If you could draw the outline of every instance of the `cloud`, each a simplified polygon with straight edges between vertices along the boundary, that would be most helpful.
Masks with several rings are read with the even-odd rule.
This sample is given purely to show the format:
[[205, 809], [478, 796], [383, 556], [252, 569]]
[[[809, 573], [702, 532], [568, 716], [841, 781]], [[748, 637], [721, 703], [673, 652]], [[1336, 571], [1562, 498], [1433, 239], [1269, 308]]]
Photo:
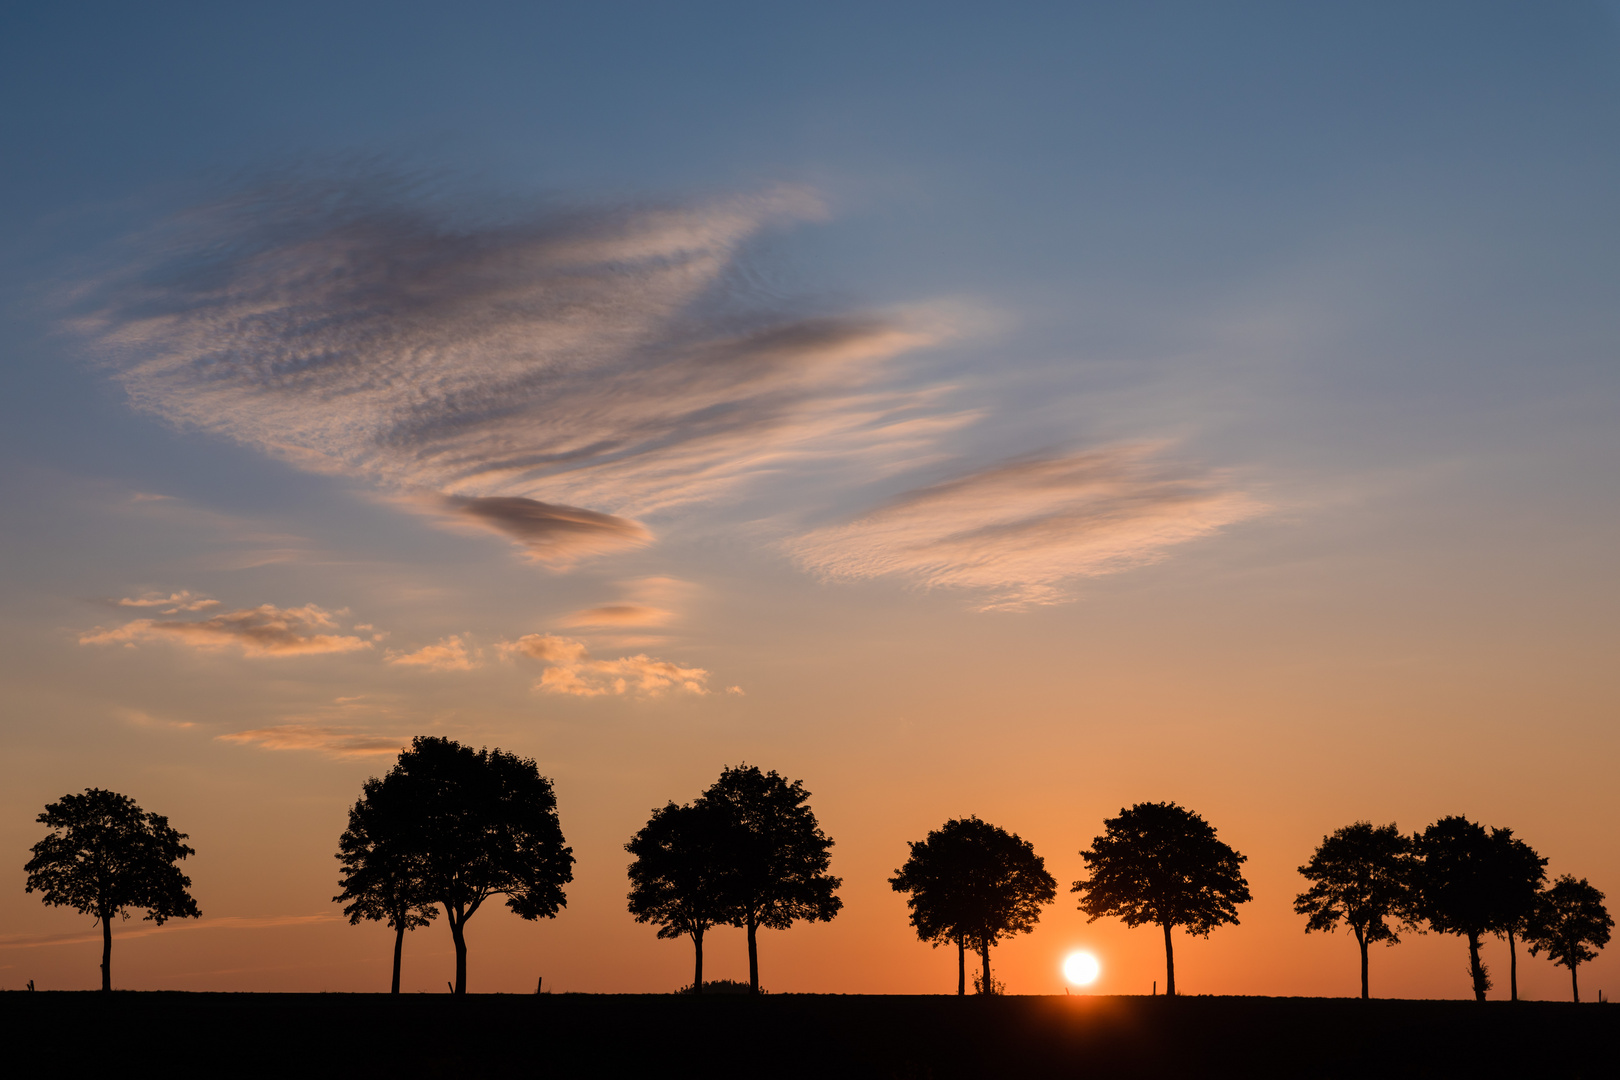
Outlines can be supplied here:
[[643, 655], [624, 657], [614, 660], [595, 660], [590, 657], [585, 645], [576, 640], [549, 635], [529, 634], [513, 642], [502, 643], [502, 651], [508, 655], [523, 655], [547, 665], [535, 687], [544, 692], [586, 697], [614, 695], [658, 696], [670, 691], [706, 695], [709, 672], [700, 668], [687, 668]]
[[331, 613], [312, 604], [297, 608], [279, 608], [267, 603], [254, 608], [219, 614], [205, 620], [164, 622], [152, 619], [139, 619], [115, 629], [98, 628], [79, 637], [80, 644], [104, 644], [121, 643], [133, 648], [138, 642], [171, 641], [210, 651], [234, 648], [251, 657], [290, 656], [348, 652], [372, 647], [371, 643], [354, 636], [328, 632], [339, 629]]
[[452, 635], [435, 644], [426, 646], [413, 652], [406, 653], [389, 650], [386, 655], [386, 661], [391, 665], [420, 667], [430, 671], [467, 671], [479, 666], [479, 661], [468, 649], [459, 635]]
[[933, 458], [939, 435], [967, 421], [940, 409], [937, 392], [901, 389], [888, 380], [888, 361], [951, 332], [940, 312], [850, 313], [804, 310], [751, 288], [743, 254], [763, 230], [825, 213], [812, 194], [788, 188], [694, 205], [547, 209], [481, 222], [451, 203], [402, 194], [408, 184], [291, 182], [263, 188], [188, 215], [141, 239], [143, 255], [83, 290], [74, 326], [116, 370], [134, 404], [181, 426], [218, 433], [309, 470], [365, 477], [387, 492], [446, 496], [433, 510], [508, 535], [548, 566], [643, 545], [653, 538], [639, 518], [736, 494], [749, 483], [793, 466], [857, 459], [875, 473]]
[[378, 756], [398, 753], [408, 740], [400, 737], [374, 734], [349, 728], [314, 724], [292, 723], [220, 735], [217, 739], [275, 750], [314, 750], [338, 757]]
[[674, 618], [674, 613], [665, 609], [637, 603], [614, 603], [576, 611], [564, 617], [562, 625], [573, 627], [596, 627], [601, 626], [624, 627], [655, 627], [665, 625]]
[[407, 505], [443, 516], [451, 525], [498, 533], [525, 547], [528, 559], [556, 569], [568, 569], [581, 559], [644, 546], [652, 542], [654, 535], [638, 522], [581, 508], [549, 504], [532, 499], [513, 496], [477, 497], [453, 496], [420, 496], [403, 500]]
[[219, 600], [195, 595], [186, 590], [164, 596], [151, 590], [137, 598], [122, 598], [116, 601], [117, 606], [142, 608], [149, 607], [165, 607], [161, 614], [170, 615], [185, 612], [194, 612], [219, 605]]
[[907, 493], [850, 523], [815, 530], [787, 544], [799, 564], [829, 579], [862, 579], [894, 575], [931, 587], [956, 587], [981, 591], [985, 608], [1012, 608], [1067, 599], [1066, 581], [1114, 573], [1163, 559], [1171, 547], [1200, 538], [1261, 511], [1260, 503], [1230, 486], [1220, 474], [1161, 461], [1152, 446], [1113, 446], [1070, 455], [1016, 460]]

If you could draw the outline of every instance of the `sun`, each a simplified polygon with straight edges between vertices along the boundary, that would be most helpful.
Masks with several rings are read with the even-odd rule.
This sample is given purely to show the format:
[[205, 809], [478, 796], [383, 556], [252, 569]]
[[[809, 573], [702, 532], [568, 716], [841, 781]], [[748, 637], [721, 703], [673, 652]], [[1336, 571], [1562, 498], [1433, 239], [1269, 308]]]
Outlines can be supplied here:
[[1068, 954], [1063, 963], [1063, 974], [1069, 982], [1079, 985], [1088, 985], [1095, 981], [1100, 973], [1099, 961], [1090, 953], [1081, 951]]

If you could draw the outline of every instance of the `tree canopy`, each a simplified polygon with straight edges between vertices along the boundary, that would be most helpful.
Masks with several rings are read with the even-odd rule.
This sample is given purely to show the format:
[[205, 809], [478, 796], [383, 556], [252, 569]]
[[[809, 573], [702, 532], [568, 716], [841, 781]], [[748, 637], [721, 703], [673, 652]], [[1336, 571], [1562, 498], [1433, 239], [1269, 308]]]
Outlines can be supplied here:
[[26, 893], [41, 891], [44, 904], [71, 907], [100, 921], [103, 930], [102, 991], [110, 991], [111, 921], [114, 917], [129, 918], [128, 909], [145, 909], [145, 918], [159, 925], [172, 918], [197, 918], [201, 913], [188, 891], [192, 882], [175, 864], [196, 852], [183, 842], [188, 836], [171, 828], [166, 817], [142, 810], [131, 798], [108, 790], [91, 788], [78, 795], [69, 794], [48, 805], [36, 820], [53, 830], [32, 847], [32, 857], [26, 864]]
[[990, 973], [989, 948], [1006, 936], [1030, 932], [1039, 921], [1041, 906], [1055, 900], [1056, 883], [1028, 841], [973, 816], [949, 821], [919, 842], [910, 842], [910, 858], [889, 882], [897, 892], [907, 893], [911, 923], [921, 939], [935, 945], [953, 940], [958, 946], [958, 994], [965, 993], [964, 953], [968, 941], [979, 951], [982, 965], [981, 991], [989, 993], [995, 985]]
[[1512, 833], [1498, 829], [1507, 839], [1498, 839], [1482, 825], [1460, 816], [1449, 816], [1436, 821], [1414, 837], [1414, 851], [1419, 859], [1417, 911], [1436, 931], [1465, 937], [1469, 950], [1469, 969], [1475, 1000], [1484, 1001], [1493, 983], [1480, 957], [1480, 939], [1487, 934], [1501, 931], [1517, 900], [1517, 885], [1507, 878], [1520, 861], [1520, 854], [1507, 843]]
[[827, 873], [833, 841], [823, 833], [808, 802], [809, 794], [800, 780], [789, 782], [774, 770], [764, 774], [756, 765], [726, 768], [698, 800], [721, 814], [725, 829], [723, 887], [727, 923], [747, 929], [751, 989], [757, 994], [759, 987], [757, 947], [757, 928], [788, 929], [796, 920], [825, 921], [834, 918], [843, 905], [836, 892], [842, 880]]
[[1375, 942], [1399, 943], [1398, 928], [1411, 927], [1416, 917], [1414, 909], [1412, 843], [1393, 823], [1377, 827], [1360, 820], [1325, 837], [1308, 862], [1297, 871], [1312, 884], [1295, 898], [1295, 912], [1310, 917], [1305, 931], [1333, 932], [1342, 921], [1351, 928], [1360, 949], [1362, 999], [1369, 997], [1368, 946]]
[[695, 961], [692, 993], [703, 992], [703, 941], [708, 929], [729, 920], [725, 886], [726, 844], [730, 834], [726, 817], [716, 805], [700, 800], [696, 804], [678, 805], [672, 801], [654, 812], [645, 826], [624, 846], [635, 857], [628, 869], [631, 886], [627, 906], [637, 922], [658, 925], [657, 937], [665, 939], [686, 936], [693, 941]]
[[1129, 928], [1150, 923], [1161, 926], [1165, 939], [1168, 994], [1176, 994], [1171, 929], [1179, 925], [1196, 936], [1207, 936], [1216, 925], [1239, 923], [1235, 907], [1252, 899], [1240, 869], [1246, 858], [1218, 839], [1215, 830], [1202, 817], [1172, 802], [1137, 804], [1104, 822], [1106, 833], [1094, 839], [1091, 848], [1080, 853], [1092, 876], [1075, 882], [1071, 891], [1081, 894], [1078, 907], [1094, 921], [1104, 916], [1120, 918]]
[[553, 918], [566, 903], [563, 886], [572, 880], [573, 851], [563, 843], [551, 780], [541, 775], [535, 762], [500, 750], [476, 750], [447, 738], [419, 736], [403, 751], [385, 783], [398, 784], [403, 805], [409, 806], [406, 847], [420, 876], [422, 895], [443, 906], [456, 950], [456, 993], [466, 993], [465, 924], [490, 896], [505, 895], [507, 907], [524, 919]]
[[341, 891], [333, 900], [345, 904], [344, 911], [352, 925], [364, 920], [382, 921], [395, 931], [391, 993], [399, 994], [403, 942], [406, 931], [429, 924], [438, 914], [424, 877], [425, 856], [413, 848], [412, 816], [414, 811], [403, 779], [392, 773], [383, 779], [371, 778], [364, 784], [362, 796], [349, 811], [349, 826], [341, 836], [337, 856], [342, 864]]
[[1510, 956], [1510, 1000], [1517, 1001], [1517, 938], [1521, 936], [1538, 904], [1545, 879], [1545, 867], [1547, 860], [1507, 828], [1491, 828], [1491, 864], [1488, 882], [1494, 931], [1507, 939]]
[[1609, 942], [1614, 923], [1604, 904], [1604, 894], [1586, 881], [1566, 874], [1543, 892], [1526, 926], [1525, 939], [1533, 955], [1544, 951], [1557, 964], [1570, 969], [1573, 1000], [1579, 1002], [1578, 965], [1595, 958], [1598, 951]]

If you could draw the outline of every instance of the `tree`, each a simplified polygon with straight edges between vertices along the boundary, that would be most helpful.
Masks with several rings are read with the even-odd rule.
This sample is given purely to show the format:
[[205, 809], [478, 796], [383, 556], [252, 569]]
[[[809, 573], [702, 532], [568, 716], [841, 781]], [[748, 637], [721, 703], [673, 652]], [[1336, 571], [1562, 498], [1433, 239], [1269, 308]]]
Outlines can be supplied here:
[[192, 882], [175, 864], [196, 852], [162, 815], [143, 811], [131, 798], [108, 790], [91, 788], [48, 805], [36, 820], [53, 830], [32, 847], [33, 858], [27, 862], [25, 893], [41, 890], [44, 904], [72, 907], [82, 914], [92, 914], [102, 925], [101, 990], [110, 992], [111, 921], [114, 917], [129, 918], [128, 909], [145, 909], [145, 918], [160, 926], [170, 918], [200, 918], [200, 913], [188, 890]]
[[727, 822], [717, 807], [701, 800], [697, 804], [679, 805], [672, 802], [654, 812], [648, 822], [624, 847], [636, 860], [627, 868], [631, 884], [627, 907], [637, 922], [657, 924], [659, 939], [690, 936], [695, 950], [693, 993], [703, 992], [703, 940], [708, 929], [727, 920], [723, 875]]
[[1239, 867], [1247, 858], [1216, 838], [1216, 831], [1198, 815], [1172, 802], [1137, 804], [1105, 822], [1105, 834], [1095, 838], [1091, 849], [1080, 853], [1092, 877], [1074, 883], [1072, 891], [1082, 894], [1078, 907], [1093, 920], [1106, 916], [1121, 918], [1129, 928], [1149, 923], [1162, 927], [1166, 953], [1168, 995], [1176, 994], [1172, 928], [1180, 925], [1196, 936], [1207, 936], [1215, 926], [1238, 923], [1235, 906], [1252, 899]]
[[400, 993], [403, 939], [407, 930], [426, 925], [438, 914], [423, 878], [423, 855], [411, 849], [411, 808], [402, 779], [394, 774], [382, 779], [372, 778], [364, 784], [362, 796], [349, 811], [349, 828], [341, 835], [337, 856], [342, 864], [341, 892], [333, 902], [345, 902], [344, 912], [353, 926], [362, 919], [382, 921], [395, 932], [391, 993]]
[[1415, 918], [1412, 889], [1412, 841], [1401, 833], [1394, 823], [1377, 828], [1362, 820], [1326, 836], [1307, 864], [1297, 869], [1312, 885], [1295, 899], [1295, 912], [1310, 917], [1305, 931], [1335, 931], [1341, 920], [1351, 928], [1360, 949], [1361, 998], [1369, 998], [1368, 961], [1369, 945], [1376, 942], [1399, 943], [1397, 928], [1413, 927]]
[[466, 993], [466, 923], [490, 896], [505, 895], [507, 907], [524, 919], [553, 918], [566, 904], [563, 886], [572, 880], [573, 851], [563, 843], [551, 781], [539, 774], [536, 762], [499, 750], [476, 750], [447, 738], [418, 736], [401, 755], [386, 781], [400, 786], [402, 804], [408, 807], [404, 846], [419, 868], [423, 896], [443, 906], [456, 952], [455, 994]]
[[1545, 866], [1548, 861], [1523, 841], [1514, 837], [1511, 829], [1493, 828], [1491, 832], [1491, 862], [1488, 883], [1494, 931], [1507, 939], [1510, 953], [1510, 1001], [1517, 1001], [1517, 971], [1516, 940], [1523, 932], [1538, 903], [1545, 878]]
[[788, 929], [795, 920], [827, 921], [836, 916], [843, 903], [835, 894], [842, 880], [827, 873], [833, 841], [822, 832], [807, 801], [809, 796], [801, 781], [788, 782], [774, 770], [764, 774], [755, 766], [728, 767], [699, 800], [722, 814], [725, 831], [723, 851], [723, 891], [728, 923], [747, 929], [751, 993], [759, 993], [757, 928]]
[[1494, 886], [1497, 852], [1486, 827], [1460, 816], [1446, 816], [1414, 837], [1414, 852], [1422, 862], [1418, 875], [1418, 913], [1437, 931], [1465, 936], [1469, 950], [1469, 971], [1476, 1000], [1483, 1002], [1492, 984], [1487, 967], [1480, 961], [1479, 944], [1482, 935], [1494, 931], [1500, 922], [1499, 905]]
[[1596, 957], [1597, 951], [1609, 942], [1614, 922], [1603, 905], [1604, 894], [1586, 881], [1566, 874], [1543, 892], [1525, 930], [1525, 939], [1533, 956], [1545, 951], [1555, 963], [1567, 967], [1571, 974], [1573, 1001], [1580, 1003], [1577, 970], [1580, 964]]
[[1032, 931], [1039, 919], [1041, 906], [1055, 900], [1056, 883], [1029, 842], [975, 817], [951, 820], [920, 842], [910, 842], [911, 857], [889, 882], [896, 891], [909, 894], [910, 921], [921, 939], [936, 946], [950, 940], [958, 945], [958, 995], [965, 994], [965, 947], [972, 941], [982, 963], [981, 992], [992, 993], [989, 949], [1002, 938]]

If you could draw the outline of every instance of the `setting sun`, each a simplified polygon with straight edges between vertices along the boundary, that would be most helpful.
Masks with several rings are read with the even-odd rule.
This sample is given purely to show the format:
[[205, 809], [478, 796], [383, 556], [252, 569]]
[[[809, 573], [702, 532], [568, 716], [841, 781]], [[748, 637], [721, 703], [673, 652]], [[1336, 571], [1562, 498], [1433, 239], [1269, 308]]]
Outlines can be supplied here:
[[1072, 953], [1064, 960], [1063, 971], [1065, 978], [1071, 983], [1078, 985], [1088, 985], [1095, 981], [1100, 973], [1100, 966], [1098, 961], [1091, 953], [1081, 951]]

